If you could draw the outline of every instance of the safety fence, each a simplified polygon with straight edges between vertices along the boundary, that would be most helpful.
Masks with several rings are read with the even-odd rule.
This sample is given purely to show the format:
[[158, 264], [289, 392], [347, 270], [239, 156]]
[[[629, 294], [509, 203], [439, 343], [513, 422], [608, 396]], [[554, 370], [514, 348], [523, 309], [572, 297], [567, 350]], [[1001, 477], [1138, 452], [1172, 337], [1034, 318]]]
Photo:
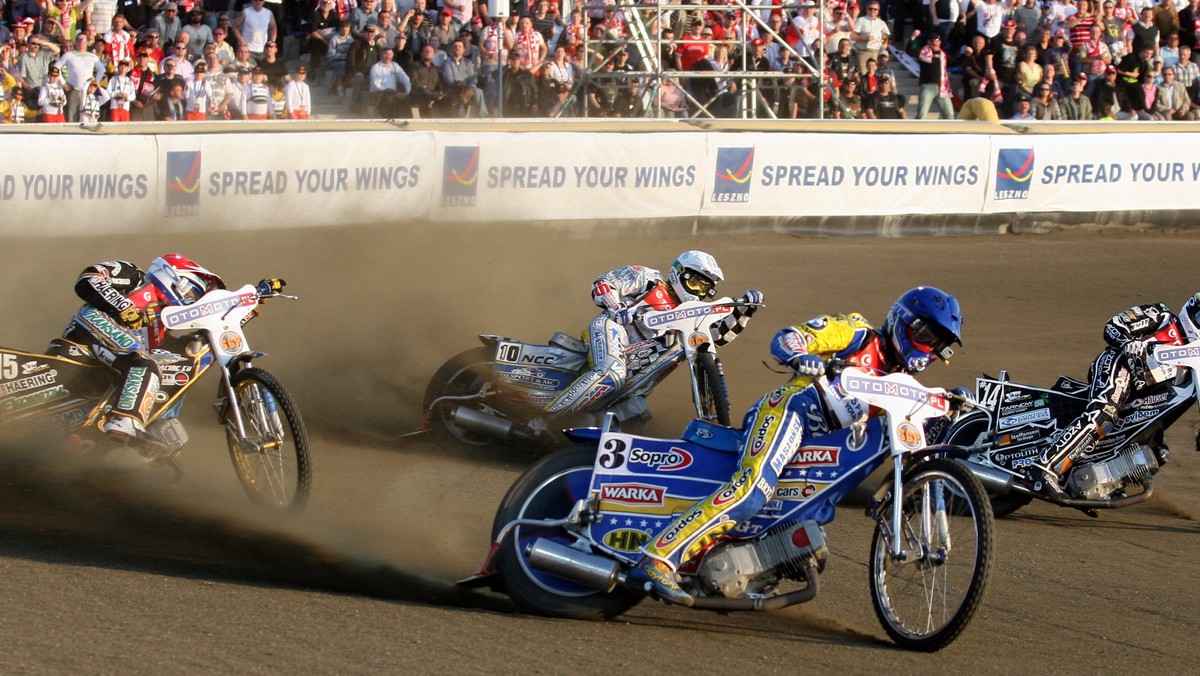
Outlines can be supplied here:
[[635, 223], [681, 218], [736, 227], [739, 220], [874, 219], [994, 216], [1021, 212], [1090, 214], [1195, 210], [1200, 179], [1196, 126], [1092, 125], [1061, 134], [1062, 126], [1015, 130], [982, 122], [870, 127], [874, 133], [855, 133], [850, 126], [827, 125], [820, 131], [750, 126], [735, 134], [682, 123], [606, 127], [601, 131], [538, 122], [516, 132], [464, 125], [422, 130], [367, 123], [343, 130], [282, 123], [226, 134], [218, 124], [166, 132], [5, 134], [0, 141], [0, 235], [42, 235], [324, 226], [352, 223], [609, 221]]

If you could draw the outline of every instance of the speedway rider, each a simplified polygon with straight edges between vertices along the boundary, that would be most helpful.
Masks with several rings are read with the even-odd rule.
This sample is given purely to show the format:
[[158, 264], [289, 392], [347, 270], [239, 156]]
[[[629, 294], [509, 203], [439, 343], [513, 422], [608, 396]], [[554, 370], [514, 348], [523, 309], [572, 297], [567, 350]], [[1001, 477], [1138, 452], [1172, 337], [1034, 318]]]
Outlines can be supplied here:
[[[77, 359], [94, 359], [110, 367], [116, 375], [112, 407], [103, 426], [104, 432], [117, 441], [126, 442], [143, 433], [160, 383], [161, 372], [153, 356], [165, 338], [165, 330], [157, 320], [156, 310], [164, 305], [190, 304], [210, 290], [226, 288], [221, 278], [181, 254], [167, 254], [154, 260], [146, 272], [129, 261], [114, 260], [93, 264], [82, 271], [75, 284], [75, 292], [86, 303], [67, 325], [62, 338], [52, 340], [46, 354]], [[274, 291], [283, 287], [283, 280], [264, 280]]]
[[[587, 409], [600, 407], [623, 388], [627, 374], [625, 352], [631, 341], [648, 339], [636, 322], [637, 314], [645, 309], [666, 310], [688, 301], [715, 299], [717, 284], [723, 280], [723, 275], [715, 259], [705, 252], [692, 250], [681, 253], [672, 264], [666, 282], [658, 270], [638, 265], [620, 267], [598, 277], [593, 284], [592, 297], [594, 303], [604, 309], [590, 323], [584, 333], [584, 340], [588, 344], [591, 369], [583, 373], [560, 395], [544, 407], [552, 417], [573, 415]], [[717, 326], [716, 345], [721, 346], [731, 342], [743, 330], [763, 299], [762, 293], [756, 290], [748, 290], [742, 300], [748, 305], [736, 308]]]
[[867, 419], [870, 413], [866, 405], [842, 392], [836, 375], [824, 382], [816, 379], [826, 372], [826, 361], [833, 358], [881, 372], [920, 373], [930, 362], [951, 356], [951, 344], [960, 343], [962, 317], [956, 298], [934, 287], [917, 287], [906, 292], [893, 304], [882, 328], [876, 329], [859, 313], [822, 315], [803, 324], [782, 329], [772, 341], [771, 355], [795, 374], [787, 384], [761, 398], [746, 414], [740, 466], [728, 482], [686, 511], [642, 547], [643, 557], [627, 576], [627, 585], [674, 603], [691, 606], [694, 600], [675, 581], [675, 571], [721, 534], [757, 513], [772, 496], [783, 468], [805, 438], [822, 435]]
[[[1104, 326], [1104, 338], [1108, 346], [1096, 357], [1089, 370], [1089, 401], [1083, 413], [1057, 433], [1035, 464], [1026, 468], [1026, 476], [1032, 488], [1048, 498], [1065, 497], [1060, 480], [1074, 463], [1092, 451], [1105, 430], [1116, 424], [1119, 410], [1141, 390], [1174, 377], [1175, 368], [1164, 367], [1152, 368], [1147, 359], [1155, 344], [1181, 345], [1186, 340], [1200, 340], [1200, 293], [1186, 300], [1179, 318], [1163, 303], [1137, 305], [1112, 317]], [[1163, 465], [1169, 457], [1165, 444], [1159, 438], [1154, 449], [1158, 462]]]

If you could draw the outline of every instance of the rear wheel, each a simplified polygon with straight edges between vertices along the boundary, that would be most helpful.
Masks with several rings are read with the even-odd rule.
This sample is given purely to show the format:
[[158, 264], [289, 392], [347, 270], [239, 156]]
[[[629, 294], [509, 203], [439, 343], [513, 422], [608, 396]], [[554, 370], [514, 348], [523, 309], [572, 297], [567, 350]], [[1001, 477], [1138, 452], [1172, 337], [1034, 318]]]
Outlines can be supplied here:
[[[879, 510], [870, 553], [870, 586], [875, 612], [886, 632], [899, 646], [929, 652], [942, 649], [955, 640], [974, 616], [987, 586], [994, 550], [994, 520], [987, 496], [977, 479], [965, 468], [950, 459], [934, 459], [916, 464], [907, 471], [902, 486], [900, 532], [893, 532], [893, 495]], [[900, 555], [896, 556], [892, 548], [899, 541]]]
[[[532, 543], [542, 537], [568, 546], [575, 541], [563, 527], [518, 526], [508, 535], [498, 555], [497, 565], [506, 593], [522, 608], [532, 613], [554, 617], [597, 620], [615, 617], [638, 603], [642, 597], [620, 587], [607, 593], [569, 581], [531, 566], [525, 552]], [[547, 456], [530, 468], [511, 488], [498, 509], [493, 528], [493, 539], [505, 525], [516, 519], [562, 519], [568, 515], [578, 500], [588, 497], [596, 449], [588, 447], [564, 449]]]
[[[231, 458], [239, 479], [247, 493], [255, 503], [298, 512], [305, 505], [311, 489], [311, 467], [306, 430], [298, 409], [283, 386], [268, 372], [255, 368], [246, 368], [234, 375], [231, 382], [235, 397], [232, 406], [226, 406], [223, 418]], [[246, 436], [240, 440], [234, 415], [234, 405], [240, 415]]]
[[722, 367], [714, 355], [708, 351], [697, 354], [694, 367], [700, 394], [700, 402], [703, 419], [726, 426], [731, 425], [728, 393]]
[[[445, 363], [435, 374], [427, 387], [422, 407], [427, 411], [436, 399], [443, 397], [467, 397], [481, 393], [492, 377], [492, 368], [494, 349], [489, 347], [479, 347], [461, 353]], [[500, 442], [496, 438], [461, 426], [454, 421], [453, 413], [457, 406], [470, 406], [490, 413], [491, 409], [479, 403], [444, 401], [433, 410], [429, 422], [436, 432], [444, 434], [464, 443], [475, 446], [488, 446]]]

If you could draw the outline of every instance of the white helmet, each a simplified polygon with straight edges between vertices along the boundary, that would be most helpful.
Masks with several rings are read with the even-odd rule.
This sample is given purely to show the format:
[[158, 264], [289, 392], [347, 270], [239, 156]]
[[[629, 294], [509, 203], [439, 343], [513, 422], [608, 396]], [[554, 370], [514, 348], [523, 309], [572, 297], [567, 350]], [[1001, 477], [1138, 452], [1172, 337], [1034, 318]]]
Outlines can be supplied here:
[[1180, 323], [1188, 342], [1192, 342], [1200, 340], [1200, 293], [1197, 293], [1188, 299], [1184, 304], [1179, 314], [1179, 319]]
[[716, 261], [709, 253], [693, 250], [682, 253], [673, 263], [669, 275], [670, 284], [680, 302], [713, 299], [716, 295], [716, 285], [723, 280], [723, 275]]

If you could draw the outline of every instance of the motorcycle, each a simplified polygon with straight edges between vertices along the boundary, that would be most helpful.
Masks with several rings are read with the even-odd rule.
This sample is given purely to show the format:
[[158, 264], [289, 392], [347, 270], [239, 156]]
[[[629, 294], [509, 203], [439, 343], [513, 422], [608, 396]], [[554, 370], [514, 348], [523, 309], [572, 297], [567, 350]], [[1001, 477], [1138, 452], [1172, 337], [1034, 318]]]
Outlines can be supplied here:
[[[584, 370], [590, 368], [586, 343], [557, 331], [544, 346], [495, 335], [479, 335], [485, 347], [465, 351], [445, 363], [435, 374], [426, 389], [422, 421], [417, 432], [440, 431], [470, 445], [484, 446], [514, 439], [545, 441], [560, 440], [539, 427], [546, 406], [568, 388]], [[652, 416], [644, 398], [681, 364], [688, 363], [696, 417], [729, 426], [729, 402], [723, 369], [716, 355], [711, 330], [736, 308], [754, 305], [725, 297], [713, 302], [689, 301], [667, 310], [645, 310], [634, 319], [649, 338], [626, 347], [627, 380], [621, 391], [600, 412], [582, 415], [576, 422], [596, 424], [603, 413], [612, 412], [625, 426], [646, 421]]]
[[[851, 366], [841, 373], [840, 388], [887, 414], [808, 441], [784, 465], [777, 488], [761, 511], [697, 552], [680, 568], [681, 586], [695, 598], [693, 608], [723, 612], [775, 610], [814, 599], [828, 555], [824, 525], [833, 519], [836, 503], [890, 457], [893, 470], [872, 497], [865, 513], [875, 524], [869, 557], [869, 585], [875, 612], [887, 634], [901, 647], [935, 652], [955, 640], [971, 620], [983, 597], [993, 560], [994, 520], [984, 489], [966, 468], [945, 457], [963, 449], [926, 445], [925, 423], [955, 415], [965, 400], [952, 392], [926, 388], [907, 374], [880, 375]], [[743, 431], [702, 420], [693, 420], [679, 439], [657, 439], [621, 433], [610, 413], [603, 427], [567, 431], [581, 445], [558, 451], [529, 468], [510, 489], [496, 512], [491, 549], [478, 572], [458, 583], [466, 587], [493, 586], [529, 612], [558, 618], [607, 619], [620, 615], [642, 600], [646, 592], [624, 586], [628, 569], [641, 558], [640, 548], [656, 533], [734, 474], [738, 467]]]
[[1153, 492], [1152, 479], [1167, 461], [1170, 453], [1164, 441], [1164, 431], [1184, 414], [1197, 398], [1196, 383], [1200, 360], [1200, 341], [1181, 346], [1159, 344], [1148, 357], [1147, 367], [1157, 384], [1142, 391], [1117, 412], [1117, 420], [1088, 455], [1075, 461], [1063, 476], [1064, 498], [1035, 493], [1024, 479], [1023, 469], [1034, 463], [1059, 431], [1085, 411], [1090, 385], [1062, 375], [1049, 389], [1012, 382], [1004, 370], [998, 378], [982, 377], [976, 381], [977, 409], [959, 419], [946, 431], [946, 442], [971, 449], [971, 454], [961, 461], [988, 489], [996, 516], [1006, 516], [1029, 504], [1035, 498], [1098, 516], [1098, 510], [1126, 507], [1149, 499]]
[[[181, 471], [177, 456], [189, 437], [179, 417], [184, 399], [202, 375], [215, 368], [222, 376], [215, 405], [218, 422], [224, 426], [229, 453], [241, 484], [253, 502], [296, 511], [304, 507], [312, 483], [307, 434], [298, 409], [285, 388], [269, 373], [250, 364], [264, 353], [250, 351], [242, 326], [259, 313], [258, 306], [270, 298], [298, 298], [248, 284], [237, 290], [212, 290], [190, 305], [149, 308], [151, 318], [157, 316], [168, 338], [150, 353], [162, 373], [144, 434], [130, 440], [130, 446], [149, 462], [141, 463]], [[65, 356], [37, 354], [0, 347], [0, 433], [10, 440], [45, 438], [48, 434], [61, 438], [67, 451], [104, 456], [116, 449], [101, 430], [110, 410], [115, 386], [112, 370], [93, 359], [89, 353], [71, 344]], [[91, 323], [132, 349], [139, 346], [137, 335], [122, 328], [91, 306], [83, 306]]]

